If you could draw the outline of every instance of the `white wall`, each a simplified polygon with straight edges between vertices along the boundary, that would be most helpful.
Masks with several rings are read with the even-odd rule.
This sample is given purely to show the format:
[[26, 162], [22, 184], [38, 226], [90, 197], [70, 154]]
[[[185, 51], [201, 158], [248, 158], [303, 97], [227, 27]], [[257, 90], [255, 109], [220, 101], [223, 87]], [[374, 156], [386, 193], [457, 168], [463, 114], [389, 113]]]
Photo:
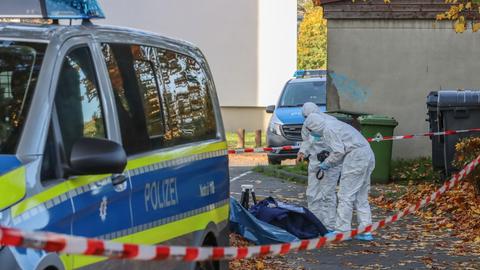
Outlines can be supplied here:
[[[457, 35], [452, 28], [451, 22], [416, 21], [406, 21], [328, 20], [328, 69], [336, 74], [338, 91], [341, 109], [367, 112], [392, 116], [398, 120], [399, 124], [395, 131], [396, 134], [415, 133], [427, 131], [429, 127], [426, 121], [426, 97], [430, 91], [442, 89], [480, 89], [480, 53], [480, 34], [469, 31]], [[431, 154], [431, 144], [428, 137], [394, 142], [394, 158], [408, 158]]]
[[107, 20], [99, 20], [97, 23], [131, 27], [151, 31], [164, 35], [189, 41], [198, 46], [206, 56], [213, 73], [221, 105], [226, 106], [255, 106], [259, 105], [257, 92], [258, 80], [258, 0], [134, 0], [99, 0], [106, 15]]
[[259, 64], [258, 105], [263, 106], [271, 105], [276, 103], [286, 81], [293, 76], [296, 69], [297, 53], [297, 0], [259, 0], [259, 46], [258, 50], [259, 60]]

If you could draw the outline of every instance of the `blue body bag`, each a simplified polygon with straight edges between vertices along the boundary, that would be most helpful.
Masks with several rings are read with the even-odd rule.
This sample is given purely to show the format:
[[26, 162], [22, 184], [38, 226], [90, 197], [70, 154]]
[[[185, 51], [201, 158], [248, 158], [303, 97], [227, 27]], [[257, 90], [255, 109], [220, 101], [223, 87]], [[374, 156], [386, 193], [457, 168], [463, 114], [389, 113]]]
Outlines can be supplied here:
[[307, 208], [300, 206], [278, 202], [270, 196], [268, 198], [251, 207], [249, 211], [258, 219], [285, 230], [301, 239], [307, 239], [314, 238], [325, 235], [328, 231], [318, 218], [311, 212]]

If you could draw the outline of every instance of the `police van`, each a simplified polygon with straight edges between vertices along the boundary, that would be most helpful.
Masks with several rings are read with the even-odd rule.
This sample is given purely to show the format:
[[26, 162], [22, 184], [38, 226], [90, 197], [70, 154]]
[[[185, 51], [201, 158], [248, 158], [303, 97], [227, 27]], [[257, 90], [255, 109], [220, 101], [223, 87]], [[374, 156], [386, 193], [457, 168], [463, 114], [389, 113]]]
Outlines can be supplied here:
[[[304, 118], [301, 113], [303, 104], [307, 102], [312, 102], [318, 105], [322, 112], [326, 111], [327, 98], [326, 89], [326, 70], [299, 70], [295, 72], [294, 77], [286, 83], [278, 101], [277, 105], [271, 105], [266, 108], [266, 112], [272, 114], [267, 131], [267, 145], [270, 147], [277, 147], [295, 145], [300, 145], [302, 139], [301, 134]], [[269, 164], [280, 164], [282, 160], [296, 158], [298, 149], [292, 149], [290, 150], [278, 150], [268, 153], [268, 160]]]
[[[225, 137], [215, 87], [206, 61], [199, 49], [188, 43], [134, 30], [93, 25], [88, 19], [104, 16], [93, 0], [58, 0], [32, 1], [1, 1], [0, 9], [4, 15], [51, 19], [51, 24], [0, 23], [0, 224], [30, 231], [39, 230], [129, 243], [210, 246], [228, 246], [229, 176]], [[214, 262], [191, 264], [175, 262], [139, 263], [95, 257], [72, 256], [20, 248], [0, 247], [0, 269], [7, 269], [144, 269], [218, 269], [227, 266]], [[57, 19], [84, 19], [81, 25], [59, 25]], [[20, 3], [34, 5], [27, 8]]]

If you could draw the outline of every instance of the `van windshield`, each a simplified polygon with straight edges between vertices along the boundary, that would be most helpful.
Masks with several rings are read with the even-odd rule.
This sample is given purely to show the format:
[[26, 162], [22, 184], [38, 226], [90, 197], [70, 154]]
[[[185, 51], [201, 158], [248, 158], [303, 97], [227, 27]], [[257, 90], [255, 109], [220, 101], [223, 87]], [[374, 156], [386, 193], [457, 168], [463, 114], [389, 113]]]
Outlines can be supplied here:
[[14, 154], [17, 146], [30, 104], [32, 96], [37, 80], [46, 47], [46, 44], [0, 40], [0, 154]]
[[302, 106], [305, 102], [312, 102], [318, 105], [326, 105], [326, 81], [309, 81], [307, 82], [300, 82], [288, 83], [282, 96], [279, 107], [298, 107]]

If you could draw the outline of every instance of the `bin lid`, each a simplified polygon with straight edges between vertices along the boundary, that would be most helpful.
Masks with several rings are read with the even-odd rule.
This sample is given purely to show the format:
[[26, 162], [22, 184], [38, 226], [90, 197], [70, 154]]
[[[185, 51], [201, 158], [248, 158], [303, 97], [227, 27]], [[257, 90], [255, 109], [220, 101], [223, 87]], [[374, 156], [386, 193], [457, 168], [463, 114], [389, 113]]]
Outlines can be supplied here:
[[353, 119], [352, 116], [347, 114], [335, 112], [331, 113], [333, 112], [327, 112], [327, 114], [332, 116], [338, 119], [338, 120], [345, 121], [351, 121]]
[[399, 124], [398, 123], [393, 117], [382, 115], [363, 115], [365, 116], [361, 116], [358, 118], [361, 125], [367, 125], [386, 126], [390, 126], [395, 127]]
[[427, 106], [432, 107], [480, 107], [480, 91], [476, 90], [444, 90], [440, 91], [431, 91], [427, 97]]
[[351, 111], [345, 110], [337, 110], [333, 111], [329, 111], [326, 113], [333, 114], [347, 115], [355, 118], [363, 115], [368, 115], [368, 113], [362, 112]]

